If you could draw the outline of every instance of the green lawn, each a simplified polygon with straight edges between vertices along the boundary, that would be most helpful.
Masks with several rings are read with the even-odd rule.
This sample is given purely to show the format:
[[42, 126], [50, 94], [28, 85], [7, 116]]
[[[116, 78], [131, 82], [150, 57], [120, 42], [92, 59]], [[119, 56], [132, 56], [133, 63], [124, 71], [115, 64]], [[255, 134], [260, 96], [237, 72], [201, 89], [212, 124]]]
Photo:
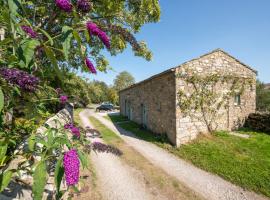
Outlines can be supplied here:
[[134, 133], [137, 137], [156, 144], [161, 147], [203, 169], [218, 175], [229, 181], [245, 188], [270, 197], [270, 136], [266, 134], [248, 131], [243, 132], [252, 136], [248, 139], [242, 138], [235, 136], [229, 135], [225, 132], [218, 132], [208, 137], [202, 136], [187, 145], [183, 145], [179, 148], [176, 148], [168, 144], [164, 139], [155, 136], [149, 131], [140, 129], [140, 126], [133, 122], [128, 122], [124, 123], [120, 123], [119, 126]]
[[91, 117], [89, 118], [94, 127], [101, 133], [102, 133], [102, 138], [106, 143], [114, 145], [118, 143], [122, 143], [123, 142], [119, 136], [115, 134], [112, 130], [108, 128], [104, 125], [98, 120], [94, 117]]
[[104, 118], [105, 118], [112, 121], [113, 122], [119, 122], [128, 121], [128, 118], [121, 115], [105, 115]]

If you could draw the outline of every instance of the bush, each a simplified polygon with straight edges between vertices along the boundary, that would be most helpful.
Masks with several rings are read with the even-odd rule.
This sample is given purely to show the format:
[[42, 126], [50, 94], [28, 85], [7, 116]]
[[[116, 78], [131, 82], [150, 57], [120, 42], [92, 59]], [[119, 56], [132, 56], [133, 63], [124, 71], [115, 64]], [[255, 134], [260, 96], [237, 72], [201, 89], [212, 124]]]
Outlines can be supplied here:
[[270, 113], [253, 113], [249, 115], [249, 116], [245, 122], [244, 127], [249, 128], [256, 131], [264, 132], [270, 135]]

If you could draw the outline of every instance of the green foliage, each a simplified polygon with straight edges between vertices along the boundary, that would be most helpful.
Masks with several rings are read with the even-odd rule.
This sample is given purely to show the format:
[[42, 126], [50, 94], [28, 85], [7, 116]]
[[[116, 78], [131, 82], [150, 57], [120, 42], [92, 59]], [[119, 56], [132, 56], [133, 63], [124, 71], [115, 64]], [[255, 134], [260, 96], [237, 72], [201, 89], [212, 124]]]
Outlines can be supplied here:
[[[139, 138], [155, 144], [177, 156], [184, 159], [205, 170], [218, 175], [231, 182], [249, 190], [252, 190], [270, 197], [270, 176], [269, 178], [270, 170], [270, 138], [267, 134], [256, 132], [252, 132], [248, 130], [239, 131], [239, 133], [247, 134], [251, 137], [247, 139], [236, 136], [230, 135], [226, 132], [216, 132], [207, 137], [200, 137], [190, 143], [177, 148], [169, 144], [167, 140], [161, 137], [158, 137], [149, 131], [141, 129], [138, 124], [129, 121], [124, 123], [119, 123], [118, 126], [133, 133]], [[125, 120], [126, 118], [122, 116], [114, 116], [112, 115], [106, 118], [114, 122], [119, 122]]]
[[91, 100], [91, 95], [89, 91], [89, 85], [86, 81], [79, 77], [74, 74], [69, 74], [69, 75], [68, 79], [65, 79], [64, 82], [65, 87], [63, 87], [63, 92], [69, 96], [69, 100], [74, 103], [76, 107], [85, 107], [89, 104], [91, 103], [92, 99]]
[[107, 101], [109, 101], [108, 96], [108, 92], [109, 88], [107, 84], [105, 82], [99, 81], [91, 81], [88, 86], [90, 99], [91, 99], [92, 103], [99, 103]]
[[71, 27], [65, 26], [62, 29], [63, 38], [62, 39], [62, 43], [64, 55], [66, 60], [68, 60], [68, 57], [70, 48], [70, 44], [72, 37], [72, 32], [73, 34], [72, 30], [73, 31]]
[[55, 56], [53, 51], [51, 50], [52, 49], [46, 46], [44, 46], [44, 50], [48, 58], [53, 66], [53, 68], [55, 72], [59, 79], [60, 78], [62, 77], [60, 70], [59, 71], [57, 60]]
[[[63, 94], [67, 95], [71, 101], [80, 103], [86, 106], [91, 102], [116, 101], [115, 91], [102, 82], [96, 81], [89, 83], [71, 72], [89, 71], [84, 62], [85, 58], [89, 57], [98, 70], [106, 72], [109, 68], [109, 63], [104, 54], [105, 46], [97, 37], [90, 36], [84, 24], [88, 21], [92, 21], [105, 32], [111, 40], [111, 48], [107, 50], [112, 56], [120, 53], [130, 44], [135, 55], [151, 60], [152, 55], [144, 42], [137, 41], [134, 36], [144, 24], [158, 21], [160, 16], [159, 0], [147, 1], [115, 0], [95, 1], [91, 10], [85, 13], [79, 11], [73, 2], [73, 11], [68, 14], [61, 10], [55, 5], [55, 1], [36, 1], [6, 0], [8, 1], [0, 1], [0, 26], [4, 33], [4, 40], [0, 41], [0, 67], [18, 68], [30, 74], [39, 78], [40, 82], [37, 90], [32, 93], [27, 93], [18, 86], [13, 85], [0, 76], [1, 87], [0, 92], [0, 143], [2, 148], [1, 169], [16, 157], [13, 150], [28, 136], [29, 149], [23, 150], [22, 155], [27, 161], [33, 151], [43, 159], [38, 163], [33, 163], [34, 169], [31, 173], [34, 179], [33, 191], [34, 199], [42, 199], [48, 171], [50, 167], [48, 163], [54, 162], [60, 158], [53, 152], [63, 152], [64, 147], [79, 149], [89, 142], [85, 140], [83, 133], [80, 138], [69, 139], [67, 131], [62, 128], [56, 129], [48, 129], [44, 135], [35, 134], [37, 127], [52, 113], [59, 109], [59, 96], [54, 89], [59, 87], [63, 90]], [[63, 191], [59, 191], [59, 185], [63, 176], [62, 164], [59, 160], [56, 172], [57, 198], [61, 198]], [[1, 189], [7, 186], [11, 176], [7, 171], [4, 177], [2, 173]], [[21, 28], [27, 25], [38, 37], [31, 35]], [[84, 153], [80, 152], [80, 158], [84, 168], [87, 164]], [[3, 117], [9, 114], [12, 118], [9, 123], [3, 124]], [[18, 171], [23, 166], [19, 165]], [[38, 143], [44, 146], [39, 147]]]
[[122, 139], [111, 130], [104, 125], [97, 119], [94, 117], [90, 117], [90, 120], [91, 122], [98, 131], [102, 133], [102, 137], [106, 143], [111, 144], [118, 143], [122, 142]]
[[127, 117], [120, 115], [107, 115], [109, 116], [105, 116], [105, 118], [113, 122], [113, 123], [122, 122], [117, 125], [124, 129], [133, 133], [140, 138], [146, 141], [155, 143], [156, 144], [160, 146], [169, 145], [169, 141], [166, 135], [167, 134], [155, 134], [150, 131], [143, 128], [138, 124], [132, 121], [128, 121]]
[[176, 149], [172, 149], [172, 152], [176, 155], [187, 160], [197, 166], [203, 169], [216, 174], [231, 182], [236, 184], [242, 187], [265, 195], [270, 197], [270, 176], [269, 178], [270, 170], [270, 138], [268, 135], [254, 132], [242, 132], [251, 136], [249, 139], [242, 138], [230, 135], [225, 132], [218, 132], [212, 137], [203, 137], [196, 140], [190, 144], [184, 145]]
[[[220, 119], [223, 113], [219, 111], [223, 108], [223, 109], [227, 109], [231, 106], [230, 101], [235, 94], [241, 95], [246, 89], [251, 89], [253, 80], [249, 78], [241, 77], [234, 75], [221, 75], [217, 74], [203, 75], [199, 75], [195, 72], [191, 71], [187, 73], [182, 73], [178, 74], [178, 77], [185, 81], [185, 89], [178, 90], [178, 105], [184, 117], [190, 116], [192, 120], [197, 120], [203, 123], [207, 128], [208, 132], [212, 133], [214, 131], [218, 128], [218, 123], [217, 119]], [[220, 88], [225, 86], [227, 87], [220, 90]], [[186, 90], [188, 87], [188, 93]]]
[[0, 148], [0, 166], [4, 166], [3, 165], [6, 159], [6, 155], [8, 146], [6, 143], [4, 146], [3, 144]]
[[115, 88], [109, 88], [107, 93], [108, 101], [115, 105], [119, 104], [118, 103], [118, 99], [119, 99], [117, 91], [116, 92]]
[[4, 95], [2, 91], [2, 89], [0, 86], [0, 112], [1, 112], [4, 106]]
[[125, 71], [124, 71], [120, 73], [119, 73], [114, 80], [114, 87], [116, 90], [118, 92], [123, 89], [126, 88], [135, 83], [135, 79], [134, 78], [129, 72]]
[[19, 132], [21, 136], [30, 134], [34, 132], [36, 130], [40, 124], [36, 121], [33, 119], [28, 119], [30, 120], [23, 118], [16, 118], [14, 122], [14, 125], [13, 130]]
[[31, 152], [33, 152], [35, 147], [35, 134], [32, 134], [28, 139], [28, 147]]
[[257, 79], [256, 88], [256, 104], [257, 110], [262, 111], [266, 111], [270, 112], [270, 89], [265, 87], [264, 83], [263, 83], [258, 80]]
[[63, 178], [64, 174], [63, 161], [63, 156], [61, 156], [57, 161], [55, 168], [54, 177], [55, 175], [54, 180], [56, 188], [57, 196], [58, 196], [60, 192], [60, 188], [61, 182]]
[[41, 160], [37, 165], [34, 172], [33, 179], [34, 181], [32, 191], [33, 189], [34, 200], [41, 200], [43, 196], [43, 194], [45, 187], [47, 179], [46, 164], [44, 160]]
[[80, 160], [82, 164], [83, 168], [87, 168], [88, 166], [88, 156], [83, 152], [79, 150], [77, 152]]
[[2, 192], [8, 185], [11, 179], [13, 174], [12, 171], [4, 171], [0, 176], [0, 192]]
[[18, 49], [18, 58], [20, 59], [19, 66], [23, 68], [31, 68], [33, 63], [33, 59], [36, 47], [41, 44], [40, 43], [40, 42], [36, 40], [29, 39], [25, 39], [24, 41], [23, 39]]

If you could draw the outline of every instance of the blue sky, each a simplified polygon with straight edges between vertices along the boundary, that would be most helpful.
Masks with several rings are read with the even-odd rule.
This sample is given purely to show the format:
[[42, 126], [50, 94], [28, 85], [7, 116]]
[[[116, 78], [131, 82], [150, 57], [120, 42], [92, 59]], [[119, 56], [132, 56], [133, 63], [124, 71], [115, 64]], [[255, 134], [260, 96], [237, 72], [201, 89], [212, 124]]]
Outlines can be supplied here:
[[135, 78], [137, 82], [163, 71], [169, 68], [174, 67], [186, 61], [218, 48], [221, 48], [243, 62], [251, 66], [258, 71], [258, 78], [265, 82], [270, 82], [270, 0], [173, 0], [161, 0], [161, 18], [160, 22], [153, 24], [146, 24], [137, 36], [138, 40], [143, 40], [147, 42], [148, 46], [152, 51], [154, 55], [153, 60], [149, 62], [139, 57], [135, 57], [129, 47], [125, 52], [114, 57], [108, 57], [114, 71], [110, 71], [106, 74], [99, 72], [98, 75], [85, 75], [87, 78], [104, 81], [108, 84], [112, 84], [115, 77], [118, 73], [125, 70], [131, 73]]

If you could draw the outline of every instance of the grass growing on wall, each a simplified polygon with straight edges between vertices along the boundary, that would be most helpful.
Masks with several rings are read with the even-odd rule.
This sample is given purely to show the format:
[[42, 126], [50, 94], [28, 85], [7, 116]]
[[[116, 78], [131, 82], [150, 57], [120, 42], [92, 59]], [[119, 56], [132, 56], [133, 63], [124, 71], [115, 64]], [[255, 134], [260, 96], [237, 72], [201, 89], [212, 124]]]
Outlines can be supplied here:
[[[270, 136], [262, 133], [253, 132], [249, 131], [250, 132], [245, 131], [245, 134], [249, 134], [250, 138], [247, 139], [227, 134], [227, 132], [218, 132], [207, 137], [205, 136], [201, 136], [192, 142], [177, 148], [174, 147], [165, 142], [160, 141], [160, 138], [155, 137], [152, 133], [146, 130], [141, 130], [139, 125], [133, 122], [127, 122], [117, 124], [124, 129], [133, 132], [138, 137], [144, 140], [154, 143], [163, 148], [169, 151], [175, 155], [188, 161], [205, 170], [218, 175], [229, 181], [242, 187], [270, 197]], [[110, 121], [117, 122], [114, 117], [114, 119]]]

